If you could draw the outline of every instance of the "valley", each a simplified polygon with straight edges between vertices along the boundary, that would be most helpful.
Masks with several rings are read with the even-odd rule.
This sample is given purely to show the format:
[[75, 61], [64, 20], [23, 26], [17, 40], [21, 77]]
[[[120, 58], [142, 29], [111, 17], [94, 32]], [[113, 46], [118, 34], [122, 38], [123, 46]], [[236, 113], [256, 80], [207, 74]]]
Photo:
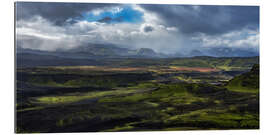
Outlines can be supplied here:
[[16, 82], [17, 88], [17, 101], [16, 105], [17, 125], [16, 132], [20, 133], [29, 132], [35, 133], [40, 132], [44, 133], [51, 132], [92, 132], [125, 131], [156, 131], [220, 129], [259, 129], [259, 74], [258, 57], [240, 58], [194, 57], [190, 58], [156, 59], [107, 59], [103, 61], [103, 65], [92, 65], [56, 66], [17, 67], [17, 78]]

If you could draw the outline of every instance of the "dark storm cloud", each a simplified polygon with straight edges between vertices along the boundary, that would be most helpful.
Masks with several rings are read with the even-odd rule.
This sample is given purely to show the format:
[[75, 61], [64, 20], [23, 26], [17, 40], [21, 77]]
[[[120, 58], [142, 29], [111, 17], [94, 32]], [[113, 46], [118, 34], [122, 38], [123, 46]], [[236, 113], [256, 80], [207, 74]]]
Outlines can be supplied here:
[[140, 5], [145, 9], [156, 13], [170, 25], [173, 25], [179, 28], [183, 33], [190, 34], [198, 33], [199, 32], [207, 34], [220, 34], [228, 32], [235, 30], [239, 30], [246, 27], [250, 29], [259, 29], [259, 7], [253, 6], [200, 6], [178, 5]]
[[150, 32], [154, 30], [155, 29], [151, 26], [146, 26], [143, 28], [144, 32]]
[[45, 18], [50, 21], [57, 25], [61, 25], [65, 23], [68, 19], [73, 18], [79, 19], [83, 16], [81, 16], [82, 12], [89, 11], [94, 9], [108, 7], [112, 6], [116, 6], [116, 4], [102, 4], [94, 3], [90, 4], [82, 3], [66, 3], [46, 2], [16, 2], [16, 19], [19, 20], [23, 19], [26, 20], [31, 18], [36, 15], [40, 15], [41, 17]]
[[259, 7], [251, 6], [203, 6], [181, 5], [135, 5], [113, 4], [79, 3], [75, 3], [21, 2], [16, 3], [17, 10], [16, 35], [17, 43], [26, 48], [31, 48], [35, 49], [52, 51], [65, 48], [63, 49], [86, 45], [89, 43], [105, 43], [114, 44], [128, 48], [136, 49], [141, 48], [150, 48], [158, 52], [167, 53], [187, 53], [195, 49], [202, 50], [206, 48], [215, 47], [244, 48], [250, 48], [259, 51]]

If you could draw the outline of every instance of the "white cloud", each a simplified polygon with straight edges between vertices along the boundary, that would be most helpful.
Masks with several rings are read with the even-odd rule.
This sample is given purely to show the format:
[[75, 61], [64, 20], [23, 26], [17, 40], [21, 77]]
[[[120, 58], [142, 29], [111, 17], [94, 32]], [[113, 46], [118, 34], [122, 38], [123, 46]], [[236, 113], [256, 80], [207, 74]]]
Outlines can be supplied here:
[[175, 32], [179, 30], [175, 27], [167, 27], [166, 29], [169, 31], [175, 31]]
[[88, 12], [87, 13], [87, 14], [91, 14], [91, 13], [96, 16], [97, 16], [104, 12], [110, 12], [114, 14], [116, 14], [122, 11], [124, 9], [121, 7], [115, 6], [117, 7], [113, 7], [107, 8], [109, 7], [103, 8], [99, 8], [92, 10]]
[[139, 6], [140, 5], [132, 5], [132, 8], [135, 10], [137, 10], [143, 13], [143, 19], [145, 23], [148, 23], [153, 24], [151, 23], [160, 24], [165, 24], [165, 23], [157, 14], [153, 12], [147, 11]]
[[[36, 49], [47, 50], [66, 49], [82, 45], [89, 43], [109, 43], [116, 44], [123, 47], [130, 47], [135, 49], [144, 47], [151, 48], [157, 51], [167, 51], [175, 50], [175, 46], [165, 46], [169, 43], [174, 44], [180, 42], [180, 38], [176, 37], [177, 30], [174, 26], [169, 27], [162, 25], [157, 22], [152, 21], [151, 23], [145, 21], [139, 24], [129, 23], [123, 23], [109, 24], [97, 22], [79, 21], [73, 24], [62, 26], [56, 26], [40, 16], [36, 16], [31, 20], [26, 22], [22, 20], [18, 21], [16, 25], [16, 33], [19, 38], [21, 46], [27, 48], [32, 48]], [[142, 29], [146, 26], [150, 26], [154, 29], [150, 32], [146, 32]]]
[[202, 33], [195, 37], [193, 37], [194, 42], [195, 41], [199, 41], [204, 47], [227, 47], [236, 48], [253, 49], [258, 50], [259, 46], [259, 34], [258, 30], [254, 30], [244, 29], [240, 31], [234, 31], [220, 35], [207, 35]]
[[[123, 47], [127, 47], [135, 49], [142, 48], [151, 48], [158, 52], [168, 53], [183, 52], [184, 53], [193, 49], [199, 49], [202, 47], [222, 47], [251, 48], [259, 50], [259, 34], [258, 30], [254, 30], [244, 29], [240, 31], [234, 31], [219, 35], [209, 35], [202, 33], [192, 37], [181, 33], [181, 30], [174, 26], [170, 26], [167, 24], [155, 13], [145, 10], [138, 5], [132, 5], [133, 8], [143, 13], [143, 22], [139, 23], [114, 23], [110, 24], [97, 22], [89, 22], [84, 20], [78, 21], [75, 23], [62, 26], [58, 26], [39, 16], [35, 16], [30, 20], [20, 20], [16, 22], [16, 33], [19, 45], [23, 47], [44, 50], [48, 50], [52, 51], [58, 49], [67, 49], [78, 46], [85, 45], [88, 43], [106, 43], [115, 44]], [[114, 12], [120, 12], [122, 8], [116, 7], [115, 8], [105, 9], [98, 9], [91, 12], [97, 15], [105, 10], [114, 10]], [[151, 31], [147, 32], [143, 29], [147, 26], [151, 27]], [[194, 10], [200, 10], [196, 7], [194, 7]]]
[[100, 15], [101, 12], [102, 14], [103, 10], [99, 9], [95, 9], [95, 10], [88, 12], [88, 14], [90, 13], [94, 13], [92, 14], [96, 16]]
[[114, 14], [116, 14], [122, 11], [124, 9], [120, 7], [115, 7], [111, 9], [111, 12]]

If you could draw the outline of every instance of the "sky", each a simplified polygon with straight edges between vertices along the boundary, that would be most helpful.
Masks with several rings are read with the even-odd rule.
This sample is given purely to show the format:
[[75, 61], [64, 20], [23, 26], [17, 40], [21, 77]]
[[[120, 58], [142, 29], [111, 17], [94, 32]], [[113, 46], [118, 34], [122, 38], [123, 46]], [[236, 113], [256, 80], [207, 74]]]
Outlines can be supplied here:
[[134, 49], [145, 48], [150, 48], [157, 52], [168, 54], [177, 53], [185, 53], [194, 50], [202, 50], [212, 48], [229, 48], [242, 49], [257, 52], [259, 51], [259, 6], [234, 6], [180, 5], [168, 5], [146, 4], [142, 5], [134, 4], [109, 4], [87, 3], [52, 3], [30, 2], [16, 2], [16, 33], [17, 45], [26, 48], [36, 49], [50, 51], [54, 51], [60, 49], [68, 49], [93, 43], [102, 44], [114, 44], [121, 47]]

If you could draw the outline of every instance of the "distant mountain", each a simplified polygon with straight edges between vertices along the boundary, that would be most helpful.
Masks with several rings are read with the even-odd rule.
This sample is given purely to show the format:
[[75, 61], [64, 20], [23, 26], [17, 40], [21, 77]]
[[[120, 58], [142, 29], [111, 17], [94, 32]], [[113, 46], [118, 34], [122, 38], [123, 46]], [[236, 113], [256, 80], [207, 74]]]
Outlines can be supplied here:
[[173, 54], [169, 54], [166, 56], [171, 57], [178, 58], [183, 57], [187, 57], [181, 53], [178, 52]]
[[183, 56], [186, 57], [203, 56], [221, 57], [248, 57], [259, 56], [259, 53], [254, 51], [245, 49], [237, 48], [233, 48], [219, 47], [215, 47], [213, 48], [203, 49], [199, 51], [200, 50], [193, 50], [189, 53]]
[[31, 53], [17, 53], [16, 60], [17, 67], [26, 67], [45, 66], [65, 66], [89, 65], [102, 65], [105, 64], [101, 62], [101, 61], [93, 59], [89, 59], [67, 58], [50, 55], [41, 54]]
[[[16, 53], [16, 67], [25, 67], [48, 66], [85, 66], [89, 65], [96, 66], [140, 66], [164, 65], [172, 65], [188, 67], [214, 67], [221, 66], [226, 65], [224, 66], [239, 67], [249, 67], [254, 64], [259, 62], [259, 57], [248, 57], [240, 58], [242, 57], [230, 58], [218, 58], [207, 56], [198, 56], [190, 58], [174, 58], [176, 57], [165, 59], [155, 59], [158, 57], [153, 57], [152, 56], [150, 60], [149, 57], [141, 56], [118, 57], [114, 58], [110, 57], [104, 57], [94, 56], [89, 58], [84, 56], [76, 57], [72, 56], [64, 57], [62, 54], [60, 57], [58, 53], [51, 55], [32, 53]], [[72, 55], [78, 55], [81, 53], [75, 53]], [[68, 52], [63, 54], [68, 55]], [[161, 53], [156, 55], [162, 55]]]
[[153, 50], [149, 48], [141, 48], [136, 51], [136, 55], [143, 56], [152, 57], [156, 57], [157, 55], [157, 53]]
[[236, 48], [212, 48], [207, 50], [206, 51], [206, 55], [210, 56], [219, 57], [246, 57], [259, 56], [259, 53], [252, 51], [244, 49]]
[[192, 50], [189, 54], [189, 56], [193, 57], [194, 56], [205, 56], [205, 54], [198, 50]]
[[18, 46], [17, 49], [16, 53], [19, 54], [23, 53], [32, 54], [43, 55], [50, 56], [54, 56], [62, 58], [66, 58], [89, 59], [110, 58], [151, 58], [155, 57], [159, 58], [164, 57], [168, 57], [167, 55], [159, 53], [157, 53], [153, 50], [149, 48], [142, 48], [135, 50], [119, 47], [115, 45], [111, 44], [86, 44], [88, 45], [79, 46], [74, 48], [66, 49], [59, 49], [55, 51], [46, 51], [36, 50], [32, 49], [22, 48]]
[[61, 52], [76, 53], [81, 53], [81, 54], [97, 56], [106, 57], [119, 56], [123, 56], [128, 55], [129, 49], [125, 48], [117, 47], [116, 45], [110, 44], [87, 44], [87, 45], [75, 47], [68, 50], [63, 51]]
[[186, 54], [177, 53], [173, 54], [164, 54], [155, 52], [153, 49], [147, 48], [141, 48], [136, 50], [134, 49], [123, 48], [113, 44], [92, 44], [88, 44], [68, 49], [59, 49], [55, 51], [45, 51], [23, 48], [17, 45], [16, 52], [17, 54], [24, 53], [42, 55], [51, 56], [55, 56], [61, 58], [82, 59], [90, 59], [111, 58], [162, 58], [183, 57], [208, 56], [217, 57], [246, 57], [259, 56], [259, 54], [255, 52], [247, 50], [240, 49], [224, 48], [213, 48], [201, 50], [192, 50], [190, 53]]
[[87, 55], [91, 55], [97, 57], [110, 57], [114, 58], [125, 57], [123, 58], [129, 57], [133, 58], [142, 57], [168, 57], [163, 54], [157, 53], [153, 50], [149, 48], [142, 48], [135, 50], [124, 48], [122, 48], [112, 44], [87, 44], [89, 45], [81, 46], [67, 50], [63, 51], [65, 52], [74, 53], [78, 53]]

